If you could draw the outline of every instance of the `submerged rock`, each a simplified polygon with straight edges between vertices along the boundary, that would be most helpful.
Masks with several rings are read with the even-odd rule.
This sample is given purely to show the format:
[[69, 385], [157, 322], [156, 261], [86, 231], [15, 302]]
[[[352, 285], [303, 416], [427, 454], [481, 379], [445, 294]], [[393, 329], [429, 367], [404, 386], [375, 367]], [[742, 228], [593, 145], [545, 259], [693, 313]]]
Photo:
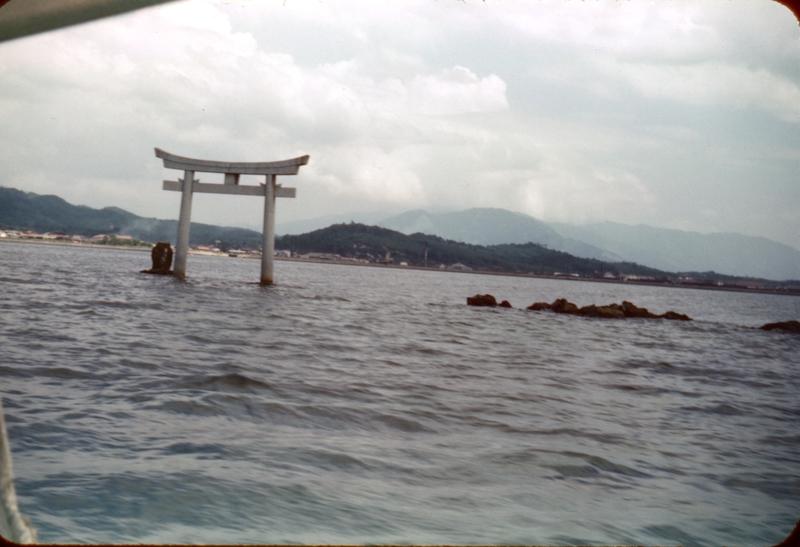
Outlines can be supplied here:
[[477, 294], [472, 297], [467, 297], [467, 304], [473, 306], [489, 306], [493, 307], [498, 305], [498, 304], [494, 296], [490, 294]]
[[557, 313], [570, 314], [576, 314], [580, 311], [576, 304], [570, 302], [563, 298], [554, 301], [551, 306], [552, 311]]
[[783, 322], [770, 323], [763, 325], [760, 329], [769, 331], [776, 330], [791, 332], [798, 334], [800, 334], [800, 321], [794, 320]]
[[658, 316], [650, 312], [645, 308], [640, 308], [628, 301], [623, 301], [622, 306], [622, 310], [624, 313], [625, 317], [650, 318], [657, 318]]
[[[581, 316], [586, 317], [616, 319], [637, 318], [661, 319], [691, 321], [689, 316], [672, 311], [668, 311], [661, 315], [656, 315], [645, 308], [641, 308], [628, 301], [624, 300], [622, 304], [612, 303], [604, 306], [590, 305], [581, 308], [564, 298], [558, 298], [552, 304], [544, 302], [535, 302], [526, 309], [534, 311], [544, 311], [549, 310], [555, 313]], [[472, 297], [467, 297], [467, 305], [482, 306], [513, 308], [507, 299], [498, 304], [494, 296], [490, 294], [477, 294]], [[800, 332], [800, 322], [794, 321], [793, 322], [772, 324], [761, 327], [767, 330], [774, 328], [782, 328], [796, 332]], [[790, 325], [784, 328], [780, 325]], [[774, 327], [770, 325], [779, 325]]]
[[527, 308], [528, 310], [539, 311], [546, 310], [550, 310], [552, 306], [548, 303], [544, 302], [536, 302]]
[[600, 307], [597, 309], [598, 317], [607, 318], [622, 319], [626, 318], [625, 313], [621, 310], [615, 307], [607, 306], [603, 307]]
[[603, 306], [591, 305], [580, 308], [575, 304], [561, 297], [550, 304], [543, 302], [537, 302], [528, 307], [527, 310], [540, 311], [550, 310], [556, 313], [576, 315], [587, 317], [594, 317], [618, 319], [631, 318], [657, 318], [675, 320], [692, 320], [686, 315], [670, 311], [658, 316], [650, 312], [645, 308], [640, 308], [630, 302], [624, 300], [622, 304], [613, 303]]
[[587, 317], [598, 317], [605, 318], [624, 319], [626, 316], [624, 312], [613, 305], [599, 307], [594, 305], [590, 305], [579, 309], [579, 315]]
[[467, 297], [467, 304], [474, 306], [500, 307], [507, 308], [514, 308], [507, 300], [504, 300], [498, 304], [495, 297], [490, 294], [477, 294], [472, 297]]
[[678, 320], [689, 321], [693, 320], [689, 316], [672, 311], [668, 311], [663, 314], [655, 317], [671, 320]]

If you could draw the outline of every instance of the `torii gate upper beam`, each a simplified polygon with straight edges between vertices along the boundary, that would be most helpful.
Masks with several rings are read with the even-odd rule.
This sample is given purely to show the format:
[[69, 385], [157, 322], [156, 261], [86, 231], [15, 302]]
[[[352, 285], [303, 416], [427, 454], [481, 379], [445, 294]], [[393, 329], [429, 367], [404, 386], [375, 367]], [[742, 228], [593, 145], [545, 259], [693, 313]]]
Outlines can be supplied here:
[[198, 172], [228, 173], [262, 175], [296, 175], [299, 171], [299, 167], [308, 163], [310, 156], [306, 155], [287, 160], [271, 162], [223, 162], [188, 158], [168, 153], [158, 148], [155, 148], [156, 157], [163, 159], [164, 167], [173, 169], [190, 170]]
[[[209, 193], [264, 196], [265, 200], [262, 248], [261, 284], [273, 284], [275, 197], [296, 197], [296, 188], [284, 188], [275, 183], [276, 175], [296, 175], [299, 171], [300, 166], [308, 164], [309, 155], [287, 160], [272, 162], [221, 162], [188, 158], [170, 154], [156, 147], [155, 152], [157, 157], [163, 159], [164, 167], [184, 170], [184, 178], [177, 181], [163, 181], [163, 190], [182, 191], [181, 206], [173, 274], [185, 278], [188, 249], [192, 196], [194, 192]], [[224, 184], [203, 183], [193, 178], [196, 172], [225, 173]], [[259, 186], [239, 185], [240, 174], [265, 175], [266, 181]]]

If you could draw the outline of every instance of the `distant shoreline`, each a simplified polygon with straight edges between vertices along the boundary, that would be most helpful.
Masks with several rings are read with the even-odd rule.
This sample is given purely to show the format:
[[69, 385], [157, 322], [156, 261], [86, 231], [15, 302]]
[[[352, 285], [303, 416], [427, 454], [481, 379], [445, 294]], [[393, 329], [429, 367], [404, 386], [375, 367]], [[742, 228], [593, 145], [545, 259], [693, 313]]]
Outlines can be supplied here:
[[61, 240], [22, 239], [16, 238], [0, 238], [0, 242], [45, 245], [51, 245], [71, 247], [88, 248], [109, 249], [150, 252], [152, 247], [118, 246], [78, 242], [74, 242]]
[[[670, 284], [647, 281], [627, 281], [615, 279], [592, 278], [504, 272], [480, 270], [472, 270], [468, 271], [417, 266], [405, 266], [385, 264], [362, 263], [351, 261], [323, 260], [317, 259], [276, 257], [277, 261], [324, 264], [343, 266], [355, 266], [390, 269], [457, 273], [461, 274], [486, 275], [571, 281], [576, 282], [587, 282], [625, 285], [630, 286], [646, 286], [661, 287], [673, 289], [683, 289], [704, 290], [758, 294], [769, 294], [783, 296], [800, 296], [800, 292], [781, 291], [769, 289], [750, 289], [743, 287], [717, 286], [681, 284]], [[150, 252], [151, 248], [126, 246], [102, 245], [87, 243], [79, 243], [55, 240], [28, 240], [1, 238], [0, 242], [45, 245], [52, 245], [79, 248], [107, 249], [146, 252]], [[232, 258], [226, 253], [217, 253], [206, 251], [195, 251], [190, 249], [189, 254], [195, 256], [207, 256], [225, 258]], [[239, 258], [261, 258], [241, 256]]]
[[469, 270], [469, 271], [416, 266], [406, 266], [326, 260], [297, 258], [275, 257], [275, 260], [348, 266], [358, 266], [378, 268], [456, 273], [461, 274], [486, 275], [554, 280], [616, 284], [631, 286], [649, 286], [673, 289], [686, 289], [737, 292], [759, 294], [770, 294], [782, 296], [800, 296], [800, 292], [781, 291], [769, 289], [750, 289], [742, 287], [725, 287], [682, 284], [670, 284], [647, 281], [628, 281], [612, 279], [560, 276], [479, 270]]

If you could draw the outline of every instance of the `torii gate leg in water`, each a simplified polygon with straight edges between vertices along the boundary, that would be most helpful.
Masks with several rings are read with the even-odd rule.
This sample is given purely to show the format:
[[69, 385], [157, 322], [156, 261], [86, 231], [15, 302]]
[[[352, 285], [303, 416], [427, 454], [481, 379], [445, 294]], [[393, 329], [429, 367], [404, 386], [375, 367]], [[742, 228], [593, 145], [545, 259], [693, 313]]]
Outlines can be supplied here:
[[[184, 179], [177, 181], [163, 181], [163, 189], [182, 192], [173, 274], [179, 277], [185, 277], [188, 251], [192, 198], [194, 192], [224, 194], [261, 196], [265, 197], [262, 243], [261, 284], [268, 285], [273, 284], [275, 203], [276, 197], [286, 197], [295, 198], [296, 188], [284, 188], [276, 183], [276, 175], [296, 175], [301, 165], [306, 165], [309, 159], [307, 155], [288, 160], [272, 162], [223, 162], [194, 159], [173, 155], [156, 148], [155, 156], [162, 159], [165, 168], [184, 170]], [[224, 173], [224, 184], [203, 183], [193, 178], [196, 172]], [[239, 185], [239, 177], [243, 174], [265, 175], [266, 181], [259, 186]]]
[[269, 285], [273, 283], [274, 246], [275, 238], [275, 175], [266, 175], [264, 213], [262, 239], [262, 251], [261, 274], [260, 284], [264, 285]]

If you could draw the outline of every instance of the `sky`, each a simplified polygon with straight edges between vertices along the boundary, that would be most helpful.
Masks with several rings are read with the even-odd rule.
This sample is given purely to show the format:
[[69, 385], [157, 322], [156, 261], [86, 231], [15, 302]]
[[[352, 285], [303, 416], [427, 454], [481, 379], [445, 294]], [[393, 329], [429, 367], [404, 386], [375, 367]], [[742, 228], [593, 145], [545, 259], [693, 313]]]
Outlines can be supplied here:
[[[772, 0], [729, 1], [417, 0], [383, 2], [311, 0], [192, 0], [176, 2], [0, 44], [0, 186], [62, 197], [71, 203], [97, 207], [116, 206], [146, 217], [177, 219], [181, 194], [161, 190], [161, 180], [181, 178], [182, 172], [166, 169], [152, 151], [156, 147], [181, 156], [224, 161], [275, 161], [310, 154], [310, 161], [296, 176], [278, 177], [278, 183], [297, 188], [297, 199], [278, 198], [277, 223], [351, 212], [455, 211], [476, 207], [499, 207], [549, 221], [579, 224], [608, 221], [703, 232], [736, 232], [800, 246], [800, 25], [788, 9]], [[198, 193], [193, 200], [193, 222], [260, 227], [263, 214], [263, 199]], [[222, 175], [198, 174], [203, 182], [222, 182]], [[261, 182], [255, 176], [241, 178], [242, 185]]]

